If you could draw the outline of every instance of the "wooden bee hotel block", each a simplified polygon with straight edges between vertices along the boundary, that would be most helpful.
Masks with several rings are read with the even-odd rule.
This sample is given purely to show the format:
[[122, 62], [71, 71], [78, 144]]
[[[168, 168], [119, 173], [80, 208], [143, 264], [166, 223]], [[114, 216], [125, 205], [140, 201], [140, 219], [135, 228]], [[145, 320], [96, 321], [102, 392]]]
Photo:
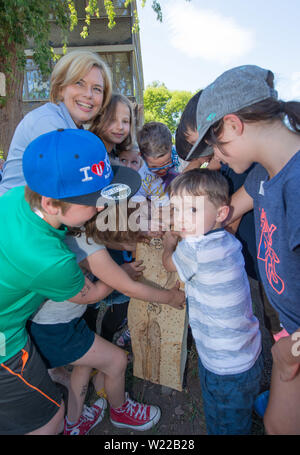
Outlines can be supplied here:
[[[168, 305], [154, 302], [146, 302], [131, 298], [128, 310], [128, 324], [131, 336], [131, 340], [134, 357], [134, 367], [133, 372], [134, 376], [165, 386], [181, 391], [187, 354], [187, 320], [186, 307], [182, 310], [178, 310]], [[169, 289], [174, 286], [179, 278], [177, 272], [167, 272], [162, 265], [162, 257], [163, 249], [161, 239], [152, 239], [149, 245], [144, 243], [138, 243], [136, 253], [136, 260], [143, 260], [146, 268], [140, 281], [158, 287]], [[184, 290], [184, 285], [181, 281], [181, 289]]]

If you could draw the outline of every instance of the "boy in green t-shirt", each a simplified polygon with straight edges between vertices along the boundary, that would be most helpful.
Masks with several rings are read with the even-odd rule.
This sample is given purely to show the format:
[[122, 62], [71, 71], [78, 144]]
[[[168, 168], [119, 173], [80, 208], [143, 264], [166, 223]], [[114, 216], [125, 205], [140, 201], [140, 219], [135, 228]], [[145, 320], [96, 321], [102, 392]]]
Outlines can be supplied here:
[[[106, 203], [130, 197], [137, 191], [140, 185], [140, 177], [134, 170], [124, 167], [111, 167], [104, 145], [98, 137], [86, 130], [55, 130], [39, 137], [26, 148], [23, 158], [23, 171], [28, 186], [11, 189], [0, 198], [1, 223], [0, 228], [0, 390], [0, 434], [55, 434], [61, 430], [64, 414], [64, 404], [56, 387], [49, 377], [47, 370], [26, 332], [26, 322], [47, 297], [55, 301], [69, 300], [79, 304], [95, 303], [113, 290], [100, 281], [92, 283], [85, 277], [77, 264], [75, 257], [63, 242], [66, 232], [66, 226], [79, 227], [102, 210]], [[114, 401], [121, 407], [125, 399], [124, 386], [116, 373]], [[112, 358], [111, 364], [121, 359]], [[149, 412], [156, 407], [148, 406]], [[116, 372], [120, 370], [116, 364]]]

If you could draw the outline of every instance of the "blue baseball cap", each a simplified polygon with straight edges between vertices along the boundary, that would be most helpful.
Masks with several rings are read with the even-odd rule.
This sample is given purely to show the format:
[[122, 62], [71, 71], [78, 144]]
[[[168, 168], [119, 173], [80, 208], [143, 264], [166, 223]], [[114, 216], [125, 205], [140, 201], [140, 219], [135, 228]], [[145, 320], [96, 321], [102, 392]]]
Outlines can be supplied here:
[[105, 146], [99, 137], [89, 131], [81, 129], [60, 129], [39, 136], [28, 145], [23, 156], [23, 171], [26, 182], [30, 189], [41, 195], [76, 204], [92, 206], [100, 206], [132, 197], [138, 190], [141, 184], [141, 179], [138, 172], [124, 166], [111, 166]]

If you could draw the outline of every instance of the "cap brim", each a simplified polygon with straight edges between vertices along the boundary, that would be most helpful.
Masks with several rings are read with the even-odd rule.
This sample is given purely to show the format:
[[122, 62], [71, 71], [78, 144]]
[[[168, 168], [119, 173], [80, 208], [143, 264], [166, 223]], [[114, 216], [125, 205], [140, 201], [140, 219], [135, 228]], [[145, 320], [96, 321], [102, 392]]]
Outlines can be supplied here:
[[203, 141], [203, 137], [202, 137], [197, 139], [197, 140], [189, 152], [185, 159], [185, 161], [191, 161], [191, 160], [199, 158], [203, 156], [208, 156], [214, 153], [212, 147], [208, 145]]
[[[83, 205], [100, 207], [109, 204], [118, 202], [129, 199], [136, 194], [141, 185], [141, 178], [138, 172], [130, 168], [120, 165], [122, 166], [112, 166], [114, 176], [109, 185], [96, 192], [84, 195], [66, 198], [62, 199], [63, 201], [76, 204]], [[112, 191], [106, 191], [113, 186], [116, 188]]]

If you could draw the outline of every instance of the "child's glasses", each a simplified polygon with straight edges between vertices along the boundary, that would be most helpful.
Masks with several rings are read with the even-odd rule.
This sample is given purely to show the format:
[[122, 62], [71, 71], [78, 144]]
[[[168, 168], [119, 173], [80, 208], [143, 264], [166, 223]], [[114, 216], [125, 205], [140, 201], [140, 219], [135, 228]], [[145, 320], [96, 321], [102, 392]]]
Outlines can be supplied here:
[[147, 166], [150, 171], [155, 172], [160, 171], [166, 169], [172, 168], [174, 165], [173, 161], [163, 166], [157, 167], [151, 167]]

